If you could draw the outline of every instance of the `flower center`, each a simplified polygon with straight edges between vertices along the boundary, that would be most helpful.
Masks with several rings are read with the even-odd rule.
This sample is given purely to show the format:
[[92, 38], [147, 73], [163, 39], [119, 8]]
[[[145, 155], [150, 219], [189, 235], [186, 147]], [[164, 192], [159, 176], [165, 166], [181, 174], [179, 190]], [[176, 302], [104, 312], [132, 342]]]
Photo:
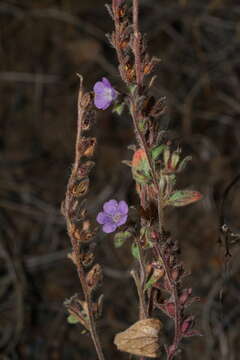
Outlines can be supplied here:
[[113, 220], [116, 224], [121, 218], [121, 214], [119, 213], [118, 213], [113, 216]]
[[108, 100], [112, 100], [112, 90], [109, 88], [105, 88], [104, 91], [104, 98], [105, 96]]

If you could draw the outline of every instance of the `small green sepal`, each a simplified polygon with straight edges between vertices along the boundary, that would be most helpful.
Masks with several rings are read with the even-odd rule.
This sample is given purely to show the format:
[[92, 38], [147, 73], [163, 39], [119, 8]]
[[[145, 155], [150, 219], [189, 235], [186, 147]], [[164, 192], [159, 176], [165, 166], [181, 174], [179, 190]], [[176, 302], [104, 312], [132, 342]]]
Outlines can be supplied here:
[[130, 237], [131, 239], [132, 233], [128, 231], [122, 231], [124, 232], [119, 232], [115, 234], [114, 239], [114, 246], [117, 248], [121, 248], [119, 247], [123, 246], [127, 239], [128, 240]]
[[74, 324], [79, 323], [79, 321], [75, 316], [71, 314], [71, 316], [70, 314], [67, 318], [67, 322], [70, 324]]
[[140, 252], [138, 247], [134, 242], [131, 247], [131, 252], [134, 258], [138, 259], [139, 261], [140, 257]]

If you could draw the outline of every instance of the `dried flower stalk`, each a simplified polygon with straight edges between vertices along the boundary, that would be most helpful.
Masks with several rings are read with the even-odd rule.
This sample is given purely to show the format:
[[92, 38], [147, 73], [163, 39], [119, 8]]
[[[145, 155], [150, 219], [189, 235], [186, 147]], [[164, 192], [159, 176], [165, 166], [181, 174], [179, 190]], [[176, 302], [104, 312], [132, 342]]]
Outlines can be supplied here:
[[80, 75], [80, 87], [78, 99], [78, 115], [77, 132], [75, 150], [75, 158], [67, 187], [66, 196], [62, 206], [62, 211], [66, 220], [68, 234], [70, 238], [72, 246], [72, 253], [68, 256], [73, 262], [77, 269], [78, 276], [83, 290], [84, 300], [80, 299], [79, 294], [64, 302], [70, 314], [76, 321], [81, 323], [90, 333], [98, 356], [99, 360], [104, 360], [104, 356], [96, 329], [95, 321], [101, 311], [101, 302], [102, 298], [101, 295], [97, 303], [93, 303], [92, 294], [93, 290], [101, 281], [101, 277], [102, 273], [100, 265], [95, 264], [88, 273], [85, 269], [92, 266], [94, 256], [88, 244], [93, 240], [95, 233], [91, 228], [91, 224], [87, 217], [87, 213], [84, 205], [83, 198], [87, 193], [89, 185], [89, 173], [94, 164], [93, 162], [88, 160], [84, 162], [83, 158], [88, 159], [93, 157], [96, 139], [82, 136], [82, 132], [88, 130], [94, 122], [95, 116], [95, 111], [93, 105], [93, 96], [89, 93], [84, 93], [83, 86], [83, 80]]

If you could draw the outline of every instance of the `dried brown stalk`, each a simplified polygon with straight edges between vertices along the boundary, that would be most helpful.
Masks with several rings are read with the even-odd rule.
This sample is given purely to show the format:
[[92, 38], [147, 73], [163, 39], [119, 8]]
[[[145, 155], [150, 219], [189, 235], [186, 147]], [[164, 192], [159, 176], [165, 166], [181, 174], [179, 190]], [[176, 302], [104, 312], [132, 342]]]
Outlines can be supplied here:
[[[80, 75], [80, 87], [78, 99], [78, 113], [77, 132], [75, 150], [75, 158], [71, 173], [67, 187], [66, 196], [62, 208], [66, 221], [68, 234], [70, 238], [72, 246], [72, 252], [69, 256], [76, 266], [84, 297], [84, 302], [76, 296], [65, 302], [70, 314], [75, 316], [86, 328], [90, 332], [99, 360], [104, 360], [104, 356], [96, 328], [95, 319], [99, 310], [96, 306], [92, 299], [92, 292], [93, 282], [98, 282], [100, 279], [100, 266], [96, 265], [87, 273], [85, 268], [91, 266], [93, 255], [90, 251], [86, 252], [83, 245], [93, 239], [94, 233], [90, 228], [89, 221], [86, 217], [86, 211], [82, 203], [82, 196], [87, 193], [89, 183], [88, 174], [92, 166], [89, 162], [83, 162], [81, 157], [92, 157], [95, 143], [91, 138], [86, 138], [82, 136], [82, 132], [89, 129], [94, 120], [95, 114], [92, 102], [92, 95], [89, 93], [84, 93], [83, 86], [83, 80]], [[82, 221], [81, 227], [79, 224], [79, 217]], [[93, 269], [97, 270], [98, 277]], [[83, 317], [82, 313], [83, 309], [85, 312]]]

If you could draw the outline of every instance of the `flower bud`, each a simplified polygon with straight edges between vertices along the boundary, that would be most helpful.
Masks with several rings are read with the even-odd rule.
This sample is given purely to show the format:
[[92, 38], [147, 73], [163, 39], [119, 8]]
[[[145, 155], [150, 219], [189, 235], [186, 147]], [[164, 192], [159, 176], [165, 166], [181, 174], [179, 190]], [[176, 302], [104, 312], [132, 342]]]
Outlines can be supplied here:
[[166, 190], [168, 182], [168, 176], [162, 174], [160, 177], [159, 184], [160, 189], [162, 194], [164, 194]]
[[193, 324], [194, 318], [193, 316], [190, 316], [184, 320], [181, 326], [181, 331], [183, 334], [187, 333], [187, 332]]
[[170, 156], [171, 155], [169, 147], [166, 147], [163, 154], [163, 158], [165, 167], [167, 169], [169, 168], [169, 164]]
[[173, 303], [167, 303], [166, 308], [168, 314], [172, 317], [176, 316], [175, 315], [175, 304]]
[[180, 152], [178, 151], [174, 151], [171, 157], [170, 164], [170, 168], [174, 170], [175, 170], [179, 162], [180, 158]]
[[179, 298], [180, 303], [183, 305], [185, 304], [189, 297], [192, 293], [192, 289], [190, 288], [188, 289], [184, 289], [180, 297]]
[[173, 280], [175, 281], [179, 279], [179, 275], [180, 275], [179, 269], [174, 269], [171, 274]]

